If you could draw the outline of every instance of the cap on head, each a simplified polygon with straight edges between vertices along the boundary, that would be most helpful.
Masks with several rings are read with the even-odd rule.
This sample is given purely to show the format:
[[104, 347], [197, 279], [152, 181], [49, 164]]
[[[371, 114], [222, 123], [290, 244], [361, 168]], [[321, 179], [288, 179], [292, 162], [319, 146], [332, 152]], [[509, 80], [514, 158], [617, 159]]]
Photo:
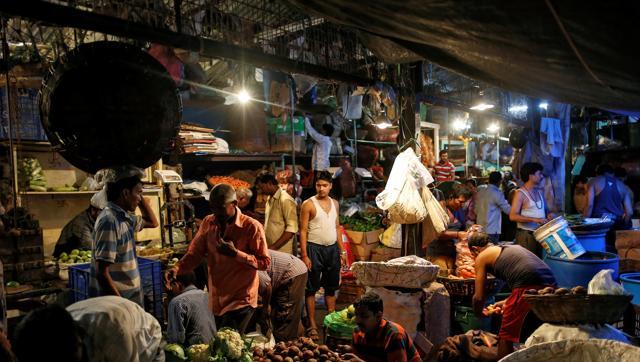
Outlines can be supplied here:
[[90, 201], [90, 205], [96, 208], [101, 210], [105, 208], [107, 203], [107, 195], [106, 186], [97, 193], [93, 195]]
[[230, 202], [237, 201], [237, 196], [235, 190], [231, 185], [222, 183], [217, 185], [211, 190], [209, 200], [211, 204], [219, 205], [223, 205]]

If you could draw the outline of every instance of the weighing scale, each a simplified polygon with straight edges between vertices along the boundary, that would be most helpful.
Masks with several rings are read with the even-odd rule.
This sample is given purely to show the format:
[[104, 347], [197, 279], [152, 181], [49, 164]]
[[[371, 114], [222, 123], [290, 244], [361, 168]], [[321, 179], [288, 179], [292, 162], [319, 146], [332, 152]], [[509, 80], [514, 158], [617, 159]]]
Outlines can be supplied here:
[[[184, 229], [185, 234], [188, 238], [187, 230], [191, 230], [192, 235], [197, 231], [195, 227], [195, 214], [193, 205], [188, 200], [184, 200], [182, 184], [183, 180], [177, 172], [170, 170], [155, 170], [154, 174], [162, 183], [166, 201], [161, 208], [160, 213], [166, 213], [166, 226], [164, 223], [164, 218], [160, 217], [161, 236], [162, 242], [162, 247], [166, 246], [165, 228], [169, 232], [169, 246], [174, 247], [173, 232], [173, 228]], [[169, 188], [171, 184], [176, 184], [178, 193], [178, 199], [174, 201], [171, 200], [171, 193]], [[185, 219], [185, 215], [184, 211], [185, 205], [190, 211], [190, 215], [189, 219]], [[173, 214], [177, 215], [173, 221], [172, 218]]]

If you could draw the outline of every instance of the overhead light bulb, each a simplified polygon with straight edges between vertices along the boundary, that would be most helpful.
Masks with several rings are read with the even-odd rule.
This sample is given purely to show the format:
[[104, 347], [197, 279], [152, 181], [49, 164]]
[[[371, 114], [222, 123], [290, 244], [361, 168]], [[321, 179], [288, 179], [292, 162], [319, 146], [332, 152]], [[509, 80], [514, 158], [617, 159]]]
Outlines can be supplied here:
[[489, 109], [494, 108], [494, 106], [495, 105], [486, 103], [482, 102], [484, 103], [480, 103], [469, 108], [472, 110], [483, 111]]
[[237, 94], [238, 100], [240, 103], [245, 104], [251, 100], [251, 98], [248, 92], [244, 89], [243, 89]]
[[466, 129], [470, 127], [469, 126], [467, 122], [465, 120], [458, 118], [453, 121], [452, 126], [454, 130], [461, 131]]
[[496, 123], [492, 123], [487, 129], [488, 132], [491, 133], [496, 133], [498, 132], [500, 128], [498, 124]]
[[546, 102], [542, 102], [539, 104], [539, 108], [546, 110], [547, 110], [548, 106], [548, 103]]
[[509, 107], [508, 111], [511, 113], [518, 113], [525, 112], [528, 110], [528, 106], [526, 105], [516, 105], [518, 106], [513, 106]]

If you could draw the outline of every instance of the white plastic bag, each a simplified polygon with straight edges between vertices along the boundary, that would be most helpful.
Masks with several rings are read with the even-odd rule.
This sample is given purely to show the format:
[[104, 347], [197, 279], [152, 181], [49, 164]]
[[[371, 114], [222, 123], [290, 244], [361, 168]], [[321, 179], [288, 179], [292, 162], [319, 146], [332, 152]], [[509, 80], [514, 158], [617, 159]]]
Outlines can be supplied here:
[[376, 203], [379, 208], [383, 210], [387, 210], [396, 203], [407, 182], [411, 183], [410, 188], [417, 190], [433, 182], [433, 178], [421, 162], [412, 149], [407, 149], [398, 155], [395, 160], [384, 190], [376, 198]]
[[588, 284], [588, 294], [609, 295], [621, 295], [625, 294], [624, 287], [623, 289], [622, 285], [614, 281], [612, 277], [614, 271], [611, 269], [604, 269], [597, 273]]
[[422, 222], [427, 217], [428, 213], [425, 205], [413, 181], [408, 178], [405, 181], [404, 186], [395, 202], [388, 210], [388, 217], [390, 221], [400, 224], [412, 224]]

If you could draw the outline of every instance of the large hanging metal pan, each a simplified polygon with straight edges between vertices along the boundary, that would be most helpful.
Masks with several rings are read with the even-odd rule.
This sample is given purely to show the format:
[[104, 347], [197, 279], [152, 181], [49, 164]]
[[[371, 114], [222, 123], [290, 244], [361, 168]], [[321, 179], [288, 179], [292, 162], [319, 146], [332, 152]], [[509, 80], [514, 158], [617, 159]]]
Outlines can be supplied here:
[[157, 161], [169, 148], [172, 140], [177, 135], [181, 119], [182, 105], [176, 85], [162, 64], [140, 48], [129, 44], [105, 41], [83, 44], [66, 54], [55, 63], [46, 77], [39, 97], [41, 117], [45, 131], [52, 145], [66, 160], [79, 169], [92, 173], [100, 169], [125, 164], [132, 164], [142, 168], [148, 167]]

